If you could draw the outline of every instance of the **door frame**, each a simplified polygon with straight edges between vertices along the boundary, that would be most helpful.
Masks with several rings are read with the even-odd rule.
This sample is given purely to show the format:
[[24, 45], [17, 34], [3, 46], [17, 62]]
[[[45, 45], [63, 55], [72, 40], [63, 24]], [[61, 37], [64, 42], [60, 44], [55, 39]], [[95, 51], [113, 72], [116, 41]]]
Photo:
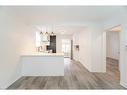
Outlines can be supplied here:
[[[108, 31], [113, 28], [119, 26], [121, 26], [121, 32], [119, 33], [120, 39], [119, 37], [120, 41], [120, 47], [118, 48], [121, 48], [121, 37], [122, 29], [122, 25], [120, 24], [116, 25], [115, 25], [111, 27], [110, 27], [103, 31], [103, 67], [105, 67], [105, 68], [104, 68], [106, 72], [106, 51], [107, 50], [106, 45], [107, 45], [106, 42], [106, 36]], [[119, 56], [119, 66], [120, 76], [121, 74], [121, 64], [120, 62], [121, 58], [119, 54]], [[120, 51], [121, 53], [121, 50]], [[120, 78], [121, 80], [121, 77]]]

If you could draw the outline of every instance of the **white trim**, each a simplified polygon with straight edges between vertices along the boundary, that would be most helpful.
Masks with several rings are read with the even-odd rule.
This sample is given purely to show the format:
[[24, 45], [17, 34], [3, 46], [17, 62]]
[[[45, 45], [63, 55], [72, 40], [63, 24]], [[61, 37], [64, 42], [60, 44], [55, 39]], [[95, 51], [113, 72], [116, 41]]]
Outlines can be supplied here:
[[123, 87], [127, 88], [127, 82], [120, 81], [120, 83]]
[[107, 66], [106, 61], [106, 31], [103, 31], [102, 38], [103, 36], [102, 41], [102, 48], [103, 46], [102, 51], [103, 54], [102, 55], [102, 61], [103, 65], [102, 70], [104, 72], [106, 72], [106, 64]]

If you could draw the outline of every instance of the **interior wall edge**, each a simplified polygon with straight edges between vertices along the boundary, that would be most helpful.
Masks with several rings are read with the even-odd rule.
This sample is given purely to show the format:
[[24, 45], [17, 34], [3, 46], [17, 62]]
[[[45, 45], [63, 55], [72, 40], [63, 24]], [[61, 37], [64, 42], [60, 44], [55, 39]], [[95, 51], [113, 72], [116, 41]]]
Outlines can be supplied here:
[[6, 85], [0, 88], [1, 89], [5, 90], [6, 89], [10, 86], [15, 82], [21, 78], [23, 76], [20, 76], [18, 77], [14, 80], [10, 82]]

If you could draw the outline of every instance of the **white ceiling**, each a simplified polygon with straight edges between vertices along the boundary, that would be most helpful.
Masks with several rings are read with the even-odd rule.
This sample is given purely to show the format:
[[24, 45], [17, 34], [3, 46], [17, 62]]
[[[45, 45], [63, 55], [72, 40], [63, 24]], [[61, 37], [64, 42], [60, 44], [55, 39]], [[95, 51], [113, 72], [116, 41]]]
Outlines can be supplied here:
[[122, 10], [120, 10], [124, 8], [123, 7], [117, 6], [99, 6], [101, 7], [93, 6], [69, 6], [71, 7], [67, 6], [39, 6], [41, 7], [37, 6], [38, 7], [34, 6], [32, 7], [13, 7], [15, 13], [16, 12], [19, 16], [20, 14], [21, 18], [25, 20], [26, 22], [31, 23], [48, 23], [59, 22], [57, 23], [62, 22], [79, 22], [92, 21], [105, 20], [105, 19], [118, 14], [121, 13]]
[[74, 31], [82, 29], [80, 26], [74, 27], [76, 26], [67, 27], [69, 26], [62, 26], [58, 23], [82, 23], [89, 22], [102, 21], [113, 16], [115, 16], [122, 13], [124, 7], [116, 6], [83, 6], [35, 6], [23, 7], [19, 6], [21, 7], [9, 7], [11, 10], [12, 11], [19, 17], [22, 22], [23, 20], [25, 24], [28, 25], [34, 26], [35, 25], [39, 27], [41, 26], [52, 25], [60, 25], [58, 28], [58, 26], [57, 26], [57, 30], [62, 31], [70, 31], [66, 33], [72, 34], [73, 32]]

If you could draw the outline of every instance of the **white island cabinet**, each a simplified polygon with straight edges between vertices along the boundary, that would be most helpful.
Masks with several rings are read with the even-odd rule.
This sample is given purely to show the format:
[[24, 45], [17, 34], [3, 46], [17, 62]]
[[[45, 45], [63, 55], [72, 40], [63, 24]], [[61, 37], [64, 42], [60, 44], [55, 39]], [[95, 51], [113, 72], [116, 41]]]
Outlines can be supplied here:
[[60, 53], [28, 53], [30, 54], [25, 54], [21, 55], [22, 73], [22, 76], [64, 76], [64, 54]]

